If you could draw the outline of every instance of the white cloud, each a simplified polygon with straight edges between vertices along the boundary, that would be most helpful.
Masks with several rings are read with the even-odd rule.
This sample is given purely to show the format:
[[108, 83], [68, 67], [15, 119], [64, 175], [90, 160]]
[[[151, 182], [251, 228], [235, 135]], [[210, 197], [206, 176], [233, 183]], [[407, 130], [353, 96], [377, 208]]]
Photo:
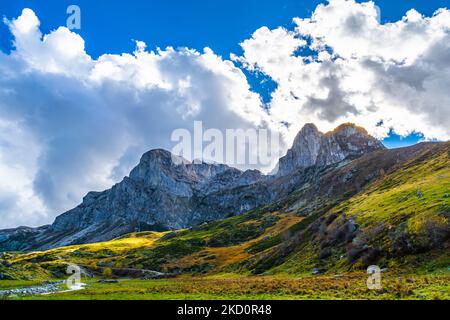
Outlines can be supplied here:
[[[33, 177], [30, 174], [35, 166], [35, 161], [33, 160], [39, 152], [39, 147], [35, 144], [32, 136], [21, 128], [18, 123], [7, 122], [0, 120], [0, 214], [6, 226], [16, 223], [24, 225], [41, 223], [46, 217], [45, 211], [41, 200], [34, 193], [33, 187], [31, 182]], [[20, 213], [21, 219], [17, 220], [18, 213]]]
[[251, 91], [243, 72], [230, 61], [224, 60], [207, 47], [203, 53], [188, 49], [146, 51], [145, 43], [137, 40], [133, 54], [105, 55], [93, 60], [85, 51], [83, 39], [63, 26], [43, 36], [39, 29], [39, 20], [31, 9], [25, 9], [19, 18], [7, 22], [14, 37], [15, 48], [10, 55], [0, 53], [0, 178], [0, 227], [49, 223], [57, 215], [77, 205], [88, 191], [105, 189], [121, 179], [137, 162], [142, 154], [152, 148], [171, 148], [170, 136], [173, 130], [179, 128], [191, 129], [195, 120], [202, 120], [205, 128], [251, 128], [268, 123], [267, 116], [261, 105], [260, 97]]
[[373, 134], [381, 138], [387, 135], [391, 127], [402, 136], [414, 131], [421, 132], [429, 139], [450, 139], [449, 99], [448, 90], [450, 78], [450, 10], [440, 9], [431, 17], [425, 17], [415, 10], [409, 10], [401, 20], [391, 23], [380, 24], [380, 12], [373, 2], [359, 4], [352, 0], [332, 0], [327, 4], [319, 5], [310, 18], [294, 18], [295, 30], [289, 31], [279, 28], [271, 30], [264, 27], [255, 32], [252, 37], [241, 44], [244, 52], [242, 57], [233, 57], [250, 70], [258, 70], [269, 76], [278, 84], [269, 107], [272, 118], [277, 121], [288, 121], [292, 127], [287, 133], [291, 140], [299, 128], [306, 122], [314, 122], [323, 130], [327, 130], [344, 121], [352, 121], [364, 126]]
[[80, 36], [64, 27], [60, 27], [56, 30], [44, 36], [39, 29], [40, 21], [31, 9], [24, 9], [19, 17], [11, 21], [4, 19], [14, 37], [14, 45], [16, 49], [14, 53], [14, 57], [25, 62], [29, 69], [34, 70], [38, 70], [43, 72], [62, 73], [69, 75], [76, 76], [83, 72], [87, 72], [93, 62], [91, 58], [86, 53], [84, 49], [84, 41]]

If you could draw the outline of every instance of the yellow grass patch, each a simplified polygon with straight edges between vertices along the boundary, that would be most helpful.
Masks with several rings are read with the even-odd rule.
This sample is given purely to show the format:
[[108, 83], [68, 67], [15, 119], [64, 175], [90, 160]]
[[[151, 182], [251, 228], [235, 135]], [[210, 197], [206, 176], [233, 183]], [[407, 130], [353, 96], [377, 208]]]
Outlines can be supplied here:
[[[275, 236], [285, 231], [295, 224], [301, 221], [303, 218], [294, 214], [278, 213], [275, 215], [279, 217], [279, 219], [276, 224], [266, 229], [266, 230], [263, 234], [256, 238], [247, 242], [238, 245], [227, 247], [209, 248], [184, 257], [177, 261], [166, 264], [165, 267], [172, 268], [176, 267], [181, 268], [188, 268], [206, 263], [216, 266], [215, 272], [219, 271], [225, 267], [245, 260], [251, 256], [246, 250], [253, 245], [267, 236]], [[248, 221], [244, 223], [256, 223], [256, 221]]]

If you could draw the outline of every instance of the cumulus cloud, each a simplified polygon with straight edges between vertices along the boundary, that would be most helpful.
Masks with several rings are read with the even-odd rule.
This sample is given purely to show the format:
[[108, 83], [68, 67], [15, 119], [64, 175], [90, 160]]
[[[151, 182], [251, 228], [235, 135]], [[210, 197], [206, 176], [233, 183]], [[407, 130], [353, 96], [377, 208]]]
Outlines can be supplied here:
[[104, 189], [121, 180], [138, 161], [143, 152], [153, 148], [171, 149], [171, 132], [178, 128], [192, 129], [194, 120], [202, 120], [205, 128], [251, 128], [268, 125], [267, 115], [262, 108], [259, 95], [251, 91], [243, 72], [230, 61], [224, 60], [207, 47], [202, 53], [194, 50], [168, 48], [164, 50], [147, 51], [144, 43], [138, 40], [135, 52], [118, 55], [107, 54], [93, 60], [85, 51], [83, 39], [63, 26], [43, 36], [39, 29], [39, 20], [31, 9], [25, 9], [17, 19], [6, 21], [14, 37], [14, 50], [8, 55], [0, 53], [0, 203], [1, 227], [11, 227], [19, 225], [35, 225], [51, 222], [55, 216], [77, 205], [88, 191]]
[[286, 133], [291, 140], [299, 128], [306, 122], [316, 122], [324, 131], [343, 121], [352, 121], [364, 126], [373, 134], [380, 138], [385, 137], [391, 129], [401, 135], [417, 132], [423, 133], [425, 138], [447, 140], [450, 136], [449, 96], [447, 91], [450, 79], [450, 10], [439, 8], [432, 17], [425, 17], [414, 9], [408, 11], [400, 21], [380, 24], [380, 11], [373, 2], [359, 3], [352, 0], [331, 0], [326, 4], [320, 4], [309, 18], [294, 18], [295, 29], [291, 31], [280, 28], [270, 30], [264, 27], [256, 31], [251, 38], [242, 42], [243, 55], [234, 59], [250, 70], [264, 73], [277, 83], [278, 87], [272, 94], [269, 110], [273, 120], [290, 122], [292, 128]]
[[[137, 162], [141, 154], [153, 148], [171, 149], [170, 134], [177, 128], [192, 129], [194, 120], [202, 120], [205, 128], [225, 129], [267, 127], [282, 133], [287, 147], [304, 123], [313, 122], [324, 132], [343, 122], [352, 121], [367, 128], [370, 133], [380, 138], [385, 137], [391, 129], [403, 136], [415, 131], [423, 133], [426, 139], [450, 139], [450, 119], [448, 109], [450, 105], [450, 11], [442, 8], [429, 18], [412, 9], [399, 21], [380, 24], [380, 12], [373, 2], [357, 3], [352, 0], [331, 0], [326, 4], [319, 5], [310, 17], [294, 19], [294, 29], [263, 27], [255, 31], [252, 37], [242, 42], [242, 54], [224, 60], [207, 47], [201, 52], [186, 48], [149, 50], [144, 42], [136, 40], [136, 49], [133, 53], [106, 54], [94, 59], [85, 50], [83, 37], [63, 27], [42, 35], [39, 19], [32, 10], [26, 8], [18, 18], [5, 21], [13, 35], [14, 48], [10, 54], [0, 53], [0, 217], [0, 228], [22, 225], [38, 225], [52, 222], [55, 216], [78, 204], [88, 191], [104, 189], [121, 180]], [[270, 77], [277, 85], [268, 103], [264, 106], [259, 95], [251, 90], [242, 68]]]

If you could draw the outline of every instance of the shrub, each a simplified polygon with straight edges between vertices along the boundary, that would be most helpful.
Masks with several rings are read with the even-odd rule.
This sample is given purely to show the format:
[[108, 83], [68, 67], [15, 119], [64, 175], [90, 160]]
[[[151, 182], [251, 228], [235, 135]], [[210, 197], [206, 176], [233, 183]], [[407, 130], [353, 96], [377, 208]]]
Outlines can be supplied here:
[[111, 268], [107, 267], [103, 269], [103, 276], [106, 277], [111, 277], [113, 273]]

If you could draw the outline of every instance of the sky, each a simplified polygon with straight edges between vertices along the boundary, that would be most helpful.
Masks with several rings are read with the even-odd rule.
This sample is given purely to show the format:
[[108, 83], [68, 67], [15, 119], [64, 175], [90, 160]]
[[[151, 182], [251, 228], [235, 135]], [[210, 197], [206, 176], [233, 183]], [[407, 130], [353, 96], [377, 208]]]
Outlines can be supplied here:
[[[403, 0], [366, 2], [349, 0], [317, 1], [282, 0], [278, 1], [245, 0], [213, 1], [202, 0], [188, 1], [123, 1], [7, 0], [0, 3], [0, 111], [0, 228], [51, 223], [55, 216], [77, 205], [88, 191], [104, 189], [121, 180], [138, 161], [142, 152], [159, 147], [169, 149], [171, 132], [178, 128], [190, 128], [194, 120], [202, 120], [206, 127], [219, 129], [263, 127], [282, 136], [284, 153], [304, 123], [313, 122], [324, 132], [348, 121], [361, 125], [391, 148], [407, 146], [425, 140], [448, 140], [450, 124], [448, 112], [450, 77], [450, 12], [446, 1]], [[81, 30], [66, 29], [67, 6], [77, 4], [81, 10]]]

